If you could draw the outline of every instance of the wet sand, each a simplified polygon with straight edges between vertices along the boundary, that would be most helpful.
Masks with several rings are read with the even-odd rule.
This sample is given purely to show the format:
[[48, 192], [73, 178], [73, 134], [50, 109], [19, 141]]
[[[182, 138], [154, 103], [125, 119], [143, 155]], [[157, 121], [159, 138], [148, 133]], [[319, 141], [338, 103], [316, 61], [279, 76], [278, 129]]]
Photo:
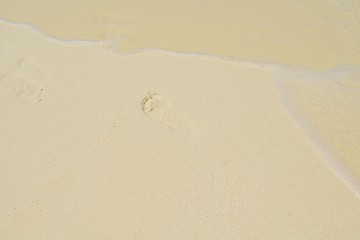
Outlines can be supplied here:
[[215, 0], [205, 1], [200, 0], [192, 1], [174, 1], [150, 0], [146, 1], [136, 0], [107, 1], [91, 0], [86, 2], [66, 0], [62, 1], [45, 1], [3, 0], [0, 4], [0, 17], [12, 21], [25, 22], [33, 24], [51, 36], [66, 40], [98, 40], [109, 39], [114, 40], [113, 48], [118, 51], [128, 51], [145, 48], [154, 48], [185, 52], [199, 52], [211, 54], [230, 56], [246, 60], [267, 61], [295, 65], [299, 65], [322, 70], [344, 64], [360, 64], [360, 41], [359, 30], [360, 22], [359, 7], [357, 1], [352, 0], [340, 1], [300, 1], [276, 0], [265, 2], [248, 2], [227, 0], [219, 2]]

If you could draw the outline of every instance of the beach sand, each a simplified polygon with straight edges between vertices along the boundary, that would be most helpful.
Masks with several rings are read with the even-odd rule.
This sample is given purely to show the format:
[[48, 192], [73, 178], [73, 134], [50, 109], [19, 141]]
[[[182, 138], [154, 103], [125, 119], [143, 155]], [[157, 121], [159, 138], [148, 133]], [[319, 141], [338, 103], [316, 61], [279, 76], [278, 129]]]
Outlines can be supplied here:
[[[317, 42], [323, 34], [317, 32], [317, 24], [330, 23], [345, 16], [339, 11], [334, 13], [324, 5], [321, 9], [330, 16], [330, 20], [314, 22], [314, 39], [309, 40], [315, 47], [307, 52], [305, 46], [286, 44], [284, 52], [274, 51], [270, 40], [262, 42], [255, 31], [228, 52], [218, 47], [224, 39], [210, 38], [217, 44], [202, 45], [194, 32], [180, 32], [191, 23], [180, 23], [174, 27], [184, 39], [172, 38], [173, 42], [166, 40], [165, 31], [154, 40], [150, 36], [127, 34], [134, 39], [125, 49], [133, 52], [116, 52], [120, 47], [106, 42], [64, 42], [48, 36], [26, 25], [0, 21], [0, 154], [0, 239], [8, 240], [27, 239], [148, 239], [356, 239], [360, 234], [360, 209], [357, 160], [360, 128], [356, 120], [360, 113], [354, 104], [358, 102], [356, 70], [359, 56], [355, 33], [342, 36], [340, 28], [322, 28], [334, 40]], [[105, 40], [97, 33], [85, 27], [79, 30], [86, 17], [79, 12], [79, 21], [70, 18], [59, 23], [53, 9], [50, 16], [33, 13], [41, 7], [24, 3], [24, 9], [34, 7], [32, 13], [11, 10], [11, 3], [0, 17], [34, 24], [50, 35], [65, 39]], [[279, 19], [267, 17], [265, 5], [259, 13], [262, 17], [256, 18], [250, 13], [237, 19], [259, 19], [262, 23], [271, 18], [269, 31], [280, 31]], [[297, 6], [312, 15], [319, 9], [306, 4]], [[147, 16], [140, 7], [141, 18], [129, 10], [127, 15], [144, 22]], [[301, 41], [289, 31], [284, 36], [284, 42]], [[231, 56], [180, 53], [173, 51], [201, 52]], [[66, 21], [79, 23], [65, 32]], [[215, 30], [216, 36], [221, 36], [221, 24], [227, 24], [225, 19]], [[272, 10], [285, 11], [276, 0]], [[138, 47], [170, 49], [175, 51], [149, 49], [139, 51]], [[251, 30], [260, 23], [248, 21]], [[299, 18], [308, 21], [304, 12], [299, 12]], [[197, 34], [205, 37], [210, 27]], [[149, 22], [149, 31], [158, 23]], [[354, 68], [338, 68], [340, 63]], [[104, 18], [113, 17], [105, 14], [98, 13]], [[255, 49], [264, 42], [264, 48]], [[331, 85], [323, 84], [329, 78]], [[142, 38], [148, 42], [137, 43]], [[156, 7], [144, 6], [155, 11]], [[219, 15], [228, 10], [220, 9]], [[228, 17], [235, 16], [236, 9]], [[141, 28], [138, 33], [147, 34]], [[318, 70], [332, 67], [326, 71]]]

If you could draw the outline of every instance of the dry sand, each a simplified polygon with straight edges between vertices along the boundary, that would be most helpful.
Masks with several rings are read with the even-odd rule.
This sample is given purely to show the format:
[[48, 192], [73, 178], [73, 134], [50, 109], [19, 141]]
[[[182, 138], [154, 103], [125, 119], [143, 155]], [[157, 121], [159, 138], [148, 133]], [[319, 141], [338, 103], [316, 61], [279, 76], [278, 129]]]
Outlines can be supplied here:
[[[0, 21], [0, 154], [0, 240], [41, 239], [142, 239], [147, 240], [176, 239], [356, 239], [360, 234], [360, 213], [359, 188], [349, 169], [356, 177], [359, 139], [357, 118], [360, 114], [353, 103], [357, 103], [357, 80], [351, 68], [345, 77], [336, 77], [342, 68], [319, 73], [283, 65], [242, 61], [205, 55], [185, 54], [150, 49], [121, 55], [109, 50], [108, 43], [66, 43], [49, 38], [29, 27]], [[327, 28], [323, 30], [334, 40], [322, 43], [308, 52], [298, 45], [285, 44], [290, 52], [272, 52], [271, 41], [257, 42], [254, 46], [265, 43], [264, 49], [256, 49], [247, 44], [226, 50], [216, 47], [186, 44], [190, 40], [174, 38], [174, 45], [164, 46], [166, 30], [156, 40], [143, 37], [149, 43], [134, 44], [127, 49], [158, 46], [174, 50], [201, 51], [251, 59], [305, 65], [316, 69], [344, 64], [358, 64], [358, 45], [354, 44], [355, 34], [341, 36], [339, 28]], [[87, 27], [82, 33], [76, 25], [66, 33], [61, 31], [67, 28], [43, 19], [58, 19], [24, 11], [12, 12], [10, 3], [4, 12], [18, 21], [30, 21], [52, 35], [70, 39], [83, 38], [104, 40]], [[318, 138], [344, 161], [344, 171], [328, 158], [327, 148], [319, 147], [318, 139], [311, 138], [310, 129], [315, 129]], [[273, 18], [267, 17], [265, 5], [259, 21], [280, 27]], [[334, 21], [314, 21], [314, 40], [308, 40], [315, 45], [322, 34], [317, 35], [318, 24]], [[341, 19], [341, 11], [334, 13], [324, 5], [321, 9], [335, 20]], [[334, 101], [338, 104], [324, 116], [320, 109]], [[311, 8], [307, 4], [296, 7], [313, 14], [320, 8]], [[284, 42], [299, 39], [290, 32], [285, 33]], [[249, 43], [258, 36], [255, 29], [244, 43]], [[139, 16], [129, 10], [129, 16], [142, 21], [148, 18]], [[321, 84], [331, 72], [331, 85]], [[87, 17], [79, 12], [79, 21], [68, 19], [79, 23]], [[304, 12], [299, 12], [299, 18], [308, 21]], [[249, 21], [249, 30], [260, 22]], [[278, 2], [274, 1], [273, 10], [279, 10]], [[211, 38], [219, 45], [224, 39]], [[243, 19], [252, 19], [252, 14], [248, 13]], [[341, 95], [330, 99], [334, 92]], [[145, 5], [143, 9], [157, 9]], [[339, 128], [345, 123], [352, 126]], [[222, 8], [218, 14], [228, 11]], [[208, 34], [206, 28], [201, 34]]]

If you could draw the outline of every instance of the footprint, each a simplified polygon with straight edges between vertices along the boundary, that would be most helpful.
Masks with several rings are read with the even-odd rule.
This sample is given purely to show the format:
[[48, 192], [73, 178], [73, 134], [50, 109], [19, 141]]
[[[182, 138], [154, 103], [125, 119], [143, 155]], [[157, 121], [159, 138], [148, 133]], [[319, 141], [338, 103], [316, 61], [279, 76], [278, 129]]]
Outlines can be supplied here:
[[142, 111], [150, 118], [161, 122], [172, 128], [177, 128], [182, 127], [187, 128], [194, 131], [196, 124], [189, 119], [184, 117], [177, 114], [173, 111], [171, 102], [165, 97], [160, 94], [156, 93], [148, 93], [143, 99], [141, 103]]
[[174, 118], [170, 115], [171, 104], [166, 98], [161, 95], [157, 93], [148, 93], [148, 95], [144, 97], [141, 103], [142, 109], [145, 114], [149, 117], [153, 119], [157, 120], [171, 127], [176, 127], [177, 124]]
[[33, 104], [38, 103], [43, 99], [44, 93], [44, 82], [46, 77], [43, 71], [36, 67], [28, 61], [23, 59], [20, 59], [17, 64], [17, 67], [14, 73], [5, 74], [0, 77], [1, 89], [3, 93], [5, 87], [8, 93], [17, 97], [17, 99], [25, 103]]

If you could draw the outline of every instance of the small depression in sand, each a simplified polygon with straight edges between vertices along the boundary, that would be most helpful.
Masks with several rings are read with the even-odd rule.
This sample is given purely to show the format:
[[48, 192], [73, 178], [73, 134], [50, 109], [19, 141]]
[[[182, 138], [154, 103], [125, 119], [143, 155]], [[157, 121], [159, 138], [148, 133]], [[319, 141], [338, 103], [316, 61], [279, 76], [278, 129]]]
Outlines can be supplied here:
[[41, 101], [44, 95], [44, 84], [46, 80], [46, 76], [44, 72], [43, 72], [32, 64], [31, 64], [29, 60], [23, 59], [19, 59], [15, 64], [15, 68], [11, 71], [0, 76], [0, 81], [2, 94], [11, 94], [19, 100], [25, 103], [33, 104], [38, 103]]
[[152, 94], [148, 92], [148, 95], [144, 97], [141, 103], [142, 109], [145, 114], [150, 118], [157, 120], [165, 124], [170, 126], [171, 127], [176, 125], [175, 120], [170, 116], [171, 104], [166, 98], [161, 95], [157, 93]]

